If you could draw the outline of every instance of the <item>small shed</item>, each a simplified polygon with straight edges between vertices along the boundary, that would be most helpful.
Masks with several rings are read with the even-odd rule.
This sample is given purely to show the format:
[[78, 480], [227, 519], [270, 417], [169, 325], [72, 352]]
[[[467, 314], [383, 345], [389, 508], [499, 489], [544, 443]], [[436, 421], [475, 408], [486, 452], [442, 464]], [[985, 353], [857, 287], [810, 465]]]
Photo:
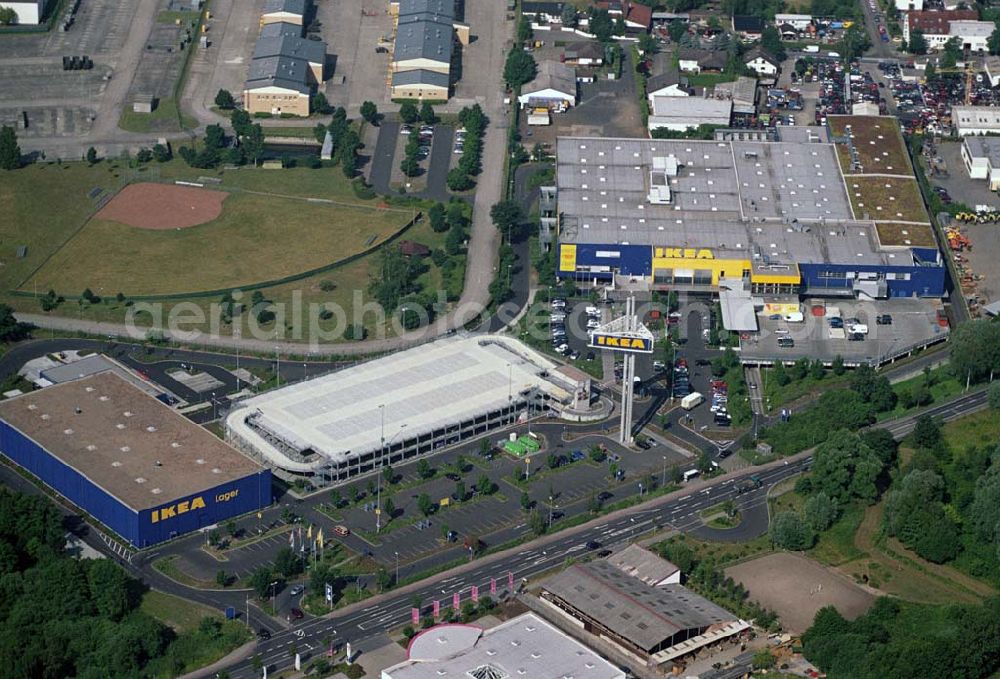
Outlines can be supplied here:
[[152, 113], [156, 106], [156, 98], [150, 94], [138, 94], [134, 97], [132, 105], [133, 112], [138, 113]]
[[400, 252], [404, 255], [410, 257], [428, 257], [431, 253], [430, 248], [423, 244], [408, 240], [404, 240], [399, 243]]

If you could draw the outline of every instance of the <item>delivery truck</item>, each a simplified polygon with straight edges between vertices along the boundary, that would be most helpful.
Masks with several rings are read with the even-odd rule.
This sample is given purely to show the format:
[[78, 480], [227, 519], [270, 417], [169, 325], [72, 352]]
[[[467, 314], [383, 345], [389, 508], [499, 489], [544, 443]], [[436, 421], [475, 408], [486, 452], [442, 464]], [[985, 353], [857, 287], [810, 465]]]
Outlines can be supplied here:
[[705, 399], [701, 393], [697, 392], [692, 392], [681, 399], [681, 407], [686, 410], [690, 410], [702, 403]]

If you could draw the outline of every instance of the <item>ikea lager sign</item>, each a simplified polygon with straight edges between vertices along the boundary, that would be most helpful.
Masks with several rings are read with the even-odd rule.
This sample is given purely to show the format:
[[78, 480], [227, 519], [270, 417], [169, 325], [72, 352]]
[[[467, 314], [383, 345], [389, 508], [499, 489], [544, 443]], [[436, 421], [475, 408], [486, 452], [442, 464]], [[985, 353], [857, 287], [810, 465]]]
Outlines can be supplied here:
[[651, 340], [638, 337], [628, 337], [619, 335], [595, 333], [591, 335], [590, 347], [628, 352], [643, 353], [652, 353], [653, 349], [653, 344]]
[[[179, 515], [200, 509], [204, 509], [206, 505], [204, 498], [201, 496], [197, 496], [192, 499], [183, 501], [168, 505], [152, 510], [151, 515], [151, 523], [155, 523], [173, 518]], [[222, 503], [230, 501], [238, 496], [238, 488], [220, 493], [214, 497], [216, 503]]]

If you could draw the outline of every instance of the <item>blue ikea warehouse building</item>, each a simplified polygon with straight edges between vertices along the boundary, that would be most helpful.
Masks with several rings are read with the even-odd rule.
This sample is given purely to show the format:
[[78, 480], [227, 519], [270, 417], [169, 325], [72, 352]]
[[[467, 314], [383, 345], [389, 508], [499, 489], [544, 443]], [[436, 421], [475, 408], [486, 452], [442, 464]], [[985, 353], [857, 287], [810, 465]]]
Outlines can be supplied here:
[[0, 452], [136, 548], [144, 548], [268, 506], [272, 502], [271, 472], [113, 372], [104, 372], [0, 402]]

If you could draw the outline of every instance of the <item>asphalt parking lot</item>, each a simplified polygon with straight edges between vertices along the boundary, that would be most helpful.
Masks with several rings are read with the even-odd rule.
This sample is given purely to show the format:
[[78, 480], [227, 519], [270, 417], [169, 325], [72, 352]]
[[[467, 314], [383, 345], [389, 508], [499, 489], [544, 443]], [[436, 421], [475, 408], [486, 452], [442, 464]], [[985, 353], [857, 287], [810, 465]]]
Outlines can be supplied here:
[[61, 60], [62, 55], [88, 55], [96, 61], [101, 57], [112, 55], [123, 46], [133, 16], [134, 8], [132, 3], [121, 0], [85, 0], [81, 4], [74, 23], [68, 32], [62, 32], [57, 27], [47, 33], [12, 36], [0, 41], [0, 61], [41, 57], [57, 57]]
[[399, 109], [389, 98], [389, 54], [376, 52], [375, 48], [381, 38], [391, 39], [392, 33], [392, 19], [387, 10], [387, 3], [383, 0], [340, 0], [336, 2], [316, 2], [316, 18], [322, 24], [321, 32], [328, 45], [328, 51], [334, 55], [333, 77], [325, 84], [325, 95], [333, 106], [343, 106], [351, 117], [356, 117], [363, 101], [373, 101], [381, 112]]
[[[839, 356], [849, 363], [878, 363], [911, 347], [931, 343], [948, 332], [936, 322], [936, 311], [940, 304], [935, 301], [905, 298], [884, 300], [873, 303], [851, 300], [828, 302], [828, 306], [838, 306], [845, 323], [852, 317], [868, 326], [868, 333], [862, 341], [830, 338], [830, 323], [824, 318], [812, 316], [809, 310], [812, 305], [809, 301], [803, 302], [804, 320], [800, 323], [791, 323], [758, 313], [759, 333], [741, 341], [742, 357], [746, 362], [780, 360], [791, 362], [803, 357], [829, 363]], [[879, 326], [875, 319], [879, 314], [891, 314], [892, 324]], [[781, 337], [792, 338], [794, 346], [782, 347], [777, 344]]]
[[987, 181], [983, 179], [970, 180], [961, 156], [961, 142], [946, 142], [942, 141], [937, 144], [937, 151], [939, 156], [944, 159], [948, 169], [948, 176], [938, 174], [930, 177], [931, 184], [945, 188], [952, 199], [957, 202], [962, 203], [973, 209], [978, 205], [987, 205], [994, 209], [1000, 208], [1000, 198], [996, 193], [989, 190]]

